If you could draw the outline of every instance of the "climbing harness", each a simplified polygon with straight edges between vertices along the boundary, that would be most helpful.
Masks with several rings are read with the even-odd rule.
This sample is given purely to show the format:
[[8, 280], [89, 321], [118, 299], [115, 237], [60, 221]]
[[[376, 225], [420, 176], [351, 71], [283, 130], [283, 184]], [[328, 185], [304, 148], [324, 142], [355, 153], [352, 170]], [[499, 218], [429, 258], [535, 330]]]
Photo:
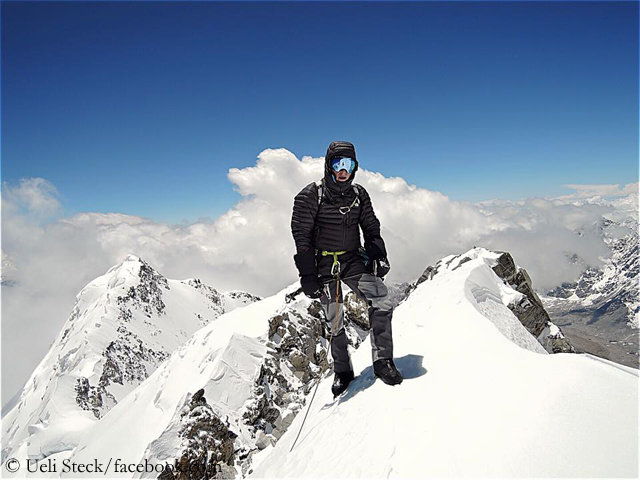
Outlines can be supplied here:
[[331, 252], [323, 250], [321, 253], [322, 256], [333, 256], [334, 260], [331, 269], [331, 275], [336, 278], [339, 277], [341, 265], [337, 257], [346, 253], [346, 251]]

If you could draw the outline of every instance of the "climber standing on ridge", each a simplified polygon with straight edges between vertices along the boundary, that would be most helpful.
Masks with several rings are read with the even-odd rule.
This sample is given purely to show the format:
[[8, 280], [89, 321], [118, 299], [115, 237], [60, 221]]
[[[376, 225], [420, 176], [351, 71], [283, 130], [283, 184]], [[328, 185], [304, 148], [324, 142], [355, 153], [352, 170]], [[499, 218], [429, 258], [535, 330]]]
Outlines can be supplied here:
[[[403, 378], [393, 362], [392, 321], [393, 307], [388, 296], [388, 290], [382, 279], [390, 269], [384, 242], [380, 234], [380, 223], [374, 212], [369, 194], [361, 185], [353, 184], [358, 165], [354, 145], [348, 142], [337, 141], [330, 144], [325, 156], [324, 177], [321, 181], [309, 184], [295, 196], [291, 226], [297, 250], [294, 260], [299, 272], [302, 289], [308, 297], [320, 299], [327, 321], [332, 331], [331, 353], [334, 361], [335, 378], [331, 389], [335, 397], [344, 391], [355, 377], [347, 346], [341, 286], [335, 284], [341, 280], [368, 303], [371, 332], [372, 356], [375, 376], [390, 385], [400, 384]], [[338, 302], [338, 320], [336, 328], [331, 327], [336, 317], [336, 293]], [[364, 248], [361, 247], [360, 228], [364, 237]]]

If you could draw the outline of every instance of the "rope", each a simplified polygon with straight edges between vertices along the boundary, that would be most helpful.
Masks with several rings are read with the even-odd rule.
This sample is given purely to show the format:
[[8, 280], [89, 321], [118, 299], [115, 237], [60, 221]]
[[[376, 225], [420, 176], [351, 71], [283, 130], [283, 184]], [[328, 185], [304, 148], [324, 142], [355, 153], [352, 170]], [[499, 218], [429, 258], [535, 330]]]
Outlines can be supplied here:
[[[331, 329], [329, 341], [325, 358], [320, 372], [324, 372], [324, 371], [330, 350], [333, 337], [333, 333], [337, 327], [339, 315], [339, 305], [338, 298], [340, 285], [339, 270], [336, 276], [336, 311], [334, 321]], [[312, 397], [310, 401], [299, 431], [290, 450], [291, 453], [296, 444], [301, 433], [317, 391], [322, 376], [321, 374], [317, 381]], [[341, 254], [337, 252], [334, 254], [334, 258], [337, 262], [337, 254]], [[334, 252], [326, 252], [330, 254]]]

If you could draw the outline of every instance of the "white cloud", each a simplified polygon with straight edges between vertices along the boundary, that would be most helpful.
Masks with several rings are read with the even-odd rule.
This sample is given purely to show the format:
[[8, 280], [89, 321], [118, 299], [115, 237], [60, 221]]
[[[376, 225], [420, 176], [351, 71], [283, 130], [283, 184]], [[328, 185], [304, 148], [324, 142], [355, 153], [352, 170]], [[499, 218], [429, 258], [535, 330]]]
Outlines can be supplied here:
[[[601, 259], [609, 256], [610, 252], [604, 243], [597, 228], [601, 217], [614, 209], [610, 206], [594, 204], [575, 205], [559, 201], [540, 198], [532, 198], [516, 202], [503, 201], [498, 203], [481, 202], [481, 211], [500, 221], [500, 229], [478, 238], [478, 244], [487, 248], [495, 250], [509, 251], [519, 265], [525, 267], [530, 274], [535, 288], [544, 289], [553, 287], [567, 281], [573, 281], [584, 270], [585, 265], [598, 266], [602, 263]], [[580, 264], [570, 263], [567, 258], [576, 253], [584, 263]]]
[[619, 197], [626, 196], [638, 193], [639, 182], [634, 183], [630, 183], [620, 187], [620, 184], [567, 184], [563, 186], [577, 191], [574, 193], [557, 197], [555, 198], [559, 200], [580, 199], [584, 199], [592, 197]]
[[42, 178], [24, 178], [19, 181], [19, 186], [14, 187], [3, 185], [3, 198], [8, 204], [2, 207], [19, 211], [23, 214], [39, 217], [48, 217], [58, 212], [61, 206], [57, 198], [58, 192], [55, 186], [48, 181]]
[[[298, 278], [293, 262], [294, 245], [290, 230], [293, 196], [307, 184], [321, 178], [323, 158], [303, 157], [301, 161], [286, 149], [267, 149], [260, 153], [255, 166], [229, 170], [228, 178], [243, 198], [237, 205], [215, 220], [186, 225], [170, 225], [135, 216], [116, 213], [84, 213], [43, 223], [43, 218], [56, 213], [60, 207], [55, 186], [43, 179], [26, 179], [15, 187], [3, 185], [2, 252], [15, 268], [8, 273], [15, 286], [3, 288], [3, 358], [12, 360], [13, 371], [3, 371], [3, 403], [19, 388], [42, 357], [69, 314], [78, 291], [91, 280], [130, 254], [139, 255], [167, 277], [177, 279], [197, 277], [218, 289], [242, 289], [261, 295], [271, 294]], [[429, 265], [446, 255], [465, 251], [475, 245], [510, 251], [518, 264], [528, 269], [536, 288], [550, 287], [575, 278], [581, 268], [566, 261], [566, 254], [575, 252], [594, 266], [607, 251], [592, 225], [612, 207], [604, 205], [572, 205], [565, 201], [536, 198], [517, 202], [492, 201], [475, 204], [454, 201], [439, 192], [418, 188], [397, 177], [391, 178], [369, 171], [363, 164], [355, 179], [370, 192], [376, 213], [380, 219], [392, 266], [389, 281], [413, 280]], [[584, 230], [581, 237], [572, 232], [578, 229]]]

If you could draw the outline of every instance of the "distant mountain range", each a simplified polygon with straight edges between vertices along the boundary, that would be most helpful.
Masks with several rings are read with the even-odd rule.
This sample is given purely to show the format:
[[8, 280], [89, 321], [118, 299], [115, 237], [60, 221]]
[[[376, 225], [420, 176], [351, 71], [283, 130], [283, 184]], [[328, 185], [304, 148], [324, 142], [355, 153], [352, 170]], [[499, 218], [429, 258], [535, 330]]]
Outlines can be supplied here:
[[[635, 218], [626, 218], [615, 221], [604, 218], [598, 227], [605, 242], [611, 250], [611, 258], [606, 260], [604, 267], [596, 268], [585, 265], [585, 270], [576, 282], [563, 284], [540, 296], [553, 322], [562, 328], [565, 334], [579, 351], [585, 351], [638, 369], [639, 355], [638, 331], [640, 315], [639, 283], [640, 261], [638, 223]], [[572, 255], [571, 261], [578, 263], [583, 261], [576, 255]]]

